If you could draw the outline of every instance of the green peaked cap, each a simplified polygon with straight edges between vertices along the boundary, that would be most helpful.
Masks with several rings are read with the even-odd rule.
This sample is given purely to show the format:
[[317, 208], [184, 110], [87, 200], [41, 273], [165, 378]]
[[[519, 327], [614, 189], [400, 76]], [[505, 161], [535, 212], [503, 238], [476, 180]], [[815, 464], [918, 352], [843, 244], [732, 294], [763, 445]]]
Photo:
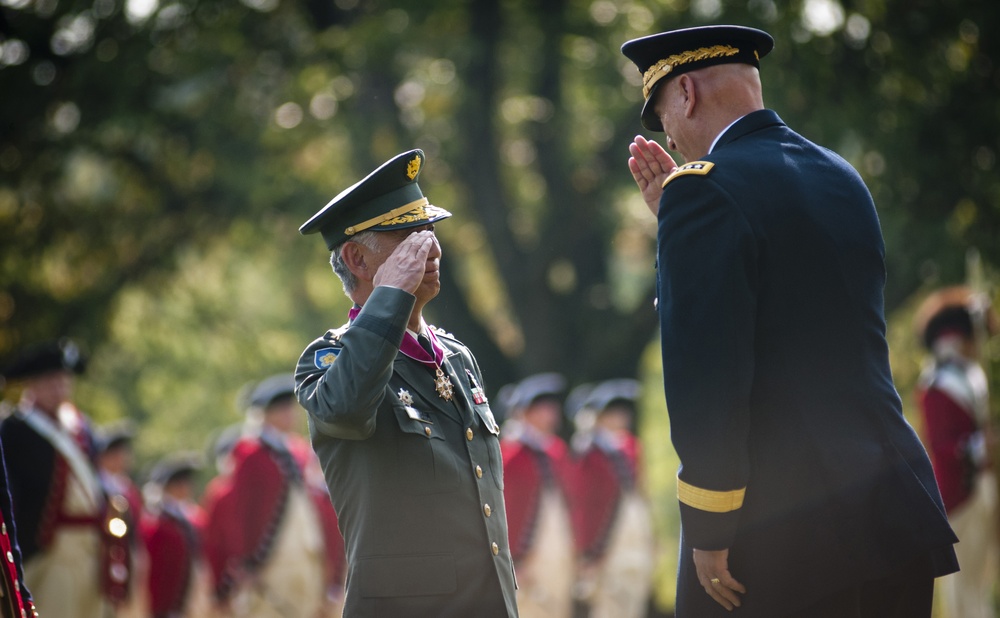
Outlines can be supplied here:
[[341, 192], [298, 229], [302, 235], [320, 232], [329, 250], [350, 239], [353, 235], [366, 230], [377, 231], [387, 231], [421, 226], [452, 216], [449, 211], [430, 204], [418, 185], [418, 180], [425, 158], [422, 150], [415, 149], [397, 155], [380, 166], [363, 179]]

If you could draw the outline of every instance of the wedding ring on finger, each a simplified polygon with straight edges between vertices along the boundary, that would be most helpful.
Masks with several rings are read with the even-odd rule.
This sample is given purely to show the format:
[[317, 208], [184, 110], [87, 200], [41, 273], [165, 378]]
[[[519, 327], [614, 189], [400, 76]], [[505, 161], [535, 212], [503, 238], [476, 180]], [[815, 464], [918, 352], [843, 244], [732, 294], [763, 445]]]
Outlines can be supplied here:
[[720, 584], [720, 579], [718, 578], [711, 578], [710, 581], [711, 584], [716, 585]]

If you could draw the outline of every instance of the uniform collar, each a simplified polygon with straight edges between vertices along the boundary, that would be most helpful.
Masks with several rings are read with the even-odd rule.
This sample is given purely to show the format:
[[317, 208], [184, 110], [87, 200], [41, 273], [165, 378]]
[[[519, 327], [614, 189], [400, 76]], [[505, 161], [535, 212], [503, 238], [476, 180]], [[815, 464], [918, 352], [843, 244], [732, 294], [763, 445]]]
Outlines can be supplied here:
[[764, 109], [752, 112], [739, 119], [727, 128], [717, 139], [710, 152], [722, 147], [752, 132], [771, 126], [782, 126], [785, 124], [773, 110]]

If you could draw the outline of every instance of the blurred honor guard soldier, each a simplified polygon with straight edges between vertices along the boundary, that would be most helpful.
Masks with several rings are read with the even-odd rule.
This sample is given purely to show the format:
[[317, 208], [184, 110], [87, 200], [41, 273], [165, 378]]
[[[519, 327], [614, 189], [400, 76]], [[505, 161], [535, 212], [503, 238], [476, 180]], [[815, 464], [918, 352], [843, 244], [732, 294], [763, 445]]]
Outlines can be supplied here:
[[574, 437], [573, 445], [577, 460], [573, 468], [572, 511], [577, 549], [581, 564], [578, 575], [580, 592], [590, 607], [590, 618], [641, 618], [646, 613], [655, 565], [655, 544], [650, 507], [641, 490], [639, 479], [640, 465], [639, 443], [633, 431], [639, 385], [635, 380], [620, 379], [603, 382], [593, 389], [585, 405], [595, 416], [593, 428]]
[[[87, 419], [70, 403], [74, 375], [84, 372], [85, 361], [76, 345], [67, 340], [34, 345], [26, 348], [4, 373], [6, 379], [22, 381], [24, 389], [16, 410], [0, 424], [0, 437], [5, 453], [19, 544], [23, 553], [25, 580], [44, 615], [65, 618], [103, 618], [110, 609], [104, 598], [102, 584], [109, 581], [102, 573], [101, 566], [121, 566], [126, 554], [118, 543], [102, 546], [105, 502], [94, 461], [95, 447]], [[110, 564], [104, 548], [121, 550], [120, 561]], [[127, 584], [127, 575], [118, 570], [114, 584]], [[117, 520], [114, 527], [120, 541], [125, 532]]]
[[890, 375], [883, 304], [884, 246], [873, 200], [859, 175], [844, 159], [793, 132], [763, 103], [758, 65], [774, 44], [767, 32], [736, 26], [707, 26], [658, 34], [626, 42], [621, 51], [639, 67], [646, 99], [640, 119], [647, 129], [667, 132], [666, 143], [688, 161], [678, 168], [660, 145], [636, 136], [628, 165], [649, 208], [658, 215], [658, 290], [665, 388], [673, 441], [682, 463], [677, 480], [682, 526], [677, 618], [721, 616], [736, 605], [742, 617], [930, 616], [934, 577], [955, 571], [954, 541], [926, 453], [904, 416]]
[[506, 423], [502, 445], [507, 509], [511, 549], [518, 579], [518, 605], [522, 618], [561, 618], [571, 615], [573, 586], [575, 578], [575, 555], [569, 506], [570, 462], [566, 445], [557, 435], [562, 416], [565, 379], [557, 373], [543, 373], [527, 377], [514, 388], [507, 404], [511, 417]]
[[[131, 618], [145, 615], [144, 583], [147, 579], [148, 561], [145, 551], [139, 542], [139, 527], [143, 512], [142, 495], [131, 479], [130, 474], [133, 464], [132, 445], [135, 432], [125, 423], [116, 425], [98, 428], [95, 439], [98, 451], [97, 464], [100, 480], [108, 502], [108, 513], [124, 522], [125, 533], [121, 543], [116, 543], [119, 549], [109, 549], [109, 555], [112, 551], [119, 557], [117, 570], [126, 569], [129, 575], [127, 585], [117, 586], [112, 600], [115, 606], [115, 615], [119, 618]], [[122, 557], [120, 550], [126, 551]]]
[[[234, 615], [257, 618], [294, 616], [313, 617], [321, 610], [325, 594], [324, 570], [325, 560], [321, 522], [304, 480], [303, 466], [291, 449], [288, 436], [294, 429], [300, 410], [294, 398], [292, 377], [288, 373], [264, 379], [251, 393], [248, 427], [232, 451], [233, 466], [230, 505], [237, 519], [228, 523], [238, 529], [231, 555], [224, 557], [223, 590], [233, 591], [229, 604]], [[209, 522], [210, 528], [217, 529], [223, 524]], [[224, 509], [214, 514], [226, 514]]]
[[432, 225], [451, 214], [429, 203], [417, 183], [424, 159], [423, 151], [413, 150], [392, 158], [359, 182], [342, 192], [299, 229], [304, 234], [319, 232], [332, 253], [331, 262], [354, 306], [345, 325], [329, 332], [309, 345], [299, 360], [296, 377], [298, 399], [308, 411], [313, 448], [319, 456], [345, 539], [349, 564], [344, 616], [516, 617], [514, 576], [508, 545], [498, 427], [485, 396], [481, 372], [469, 349], [451, 336], [424, 323], [422, 308], [438, 294], [441, 250]]
[[[37, 616], [31, 595], [24, 583], [22, 563], [22, 554], [18, 543], [16, 526], [11, 501], [10, 482], [2, 442], [0, 442], [0, 556], [4, 561], [4, 566], [0, 570], [0, 618], [19, 618]], [[6, 412], [4, 404], [0, 403], [0, 412]], [[4, 378], [0, 375], [0, 389], [4, 384]]]
[[202, 496], [203, 511], [205, 515], [205, 523], [202, 536], [203, 550], [211, 572], [213, 596], [220, 613], [228, 603], [233, 582], [230, 578], [227, 560], [237, 555], [237, 549], [241, 543], [241, 531], [230, 523], [239, 517], [235, 510], [234, 494], [232, 488], [232, 451], [241, 436], [242, 426], [238, 424], [225, 427], [213, 442], [212, 451], [218, 474], [208, 482]]
[[203, 557], [200, 530], [203, 525], [204, 513], [193, 500], [195, 476], [200, 468], [200, 463], [193, 456], [178, 454], [163, 459], [152, 469], [148, 494], [151, 499], [148, 513], [143, 522], [142, 533], [150, 564], [148, 576], [149, 607], [152, 618], [197, 618], [210, 616], [210, 582]]
[[988, 378], [978, 362], [977, 325], [989, 334], [996, 334], [996, 317], [981, 297], [973, 294], [969, 288], [959, 286], [940, 290], [930, 295], [919, 308], [915, 320], [922, 341], [932, 355], [932, 361], [922, 374], [918, 388], [918, 395], [932, 462], [949, 520], [960, 541], [956, 550], [961, 571], [943, 579], [941, 589], [947, 616], [958, 618], [991, 618], [996, 615], [993, 606], [993, 589], [996, 584], [1000, 551], [998, 540], [997, 480], [991, 468], [995, 439], [989, 416]]

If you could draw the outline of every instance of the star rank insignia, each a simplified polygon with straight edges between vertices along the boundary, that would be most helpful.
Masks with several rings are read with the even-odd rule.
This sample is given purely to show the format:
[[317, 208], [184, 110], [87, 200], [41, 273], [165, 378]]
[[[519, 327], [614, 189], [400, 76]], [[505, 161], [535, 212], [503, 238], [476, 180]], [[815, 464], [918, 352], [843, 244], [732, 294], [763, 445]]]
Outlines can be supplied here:
[[401, 387], [397, 395], [400, 400], [404, 405], [409, 406], [413, 405], [413, 399], [412, 394], [405, 389]]

